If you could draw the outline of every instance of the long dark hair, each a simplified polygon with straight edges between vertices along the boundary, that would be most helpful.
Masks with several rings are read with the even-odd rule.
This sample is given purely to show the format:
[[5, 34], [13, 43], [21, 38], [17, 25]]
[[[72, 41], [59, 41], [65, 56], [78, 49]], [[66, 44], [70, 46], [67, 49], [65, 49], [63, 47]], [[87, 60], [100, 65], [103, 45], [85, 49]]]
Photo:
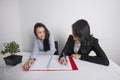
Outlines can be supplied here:
[[45, 30], [45, 38], [43, 42], [44, 50], [45, 51], [51, 50], [50, 49], [49, 38], [50, 34], [49, 31], [44, 24], [40, 23], [36, 23], [34, 27], [34, 33], [37, 38], [38, 38], [38, 36], [36, 32], [37, 28], [39, 27], [43, 27]]
[[91, 38], [89, 37], [93, 35], [90, 34], [90, 29], [89, 25], [87, 21], [83, 19], [81, 19], [77, 21], [72, 25], [72, 31], [74, 35], [79, 37], [80, 38], [81, 44], [85, 46], [90, 44], [89, 39]]

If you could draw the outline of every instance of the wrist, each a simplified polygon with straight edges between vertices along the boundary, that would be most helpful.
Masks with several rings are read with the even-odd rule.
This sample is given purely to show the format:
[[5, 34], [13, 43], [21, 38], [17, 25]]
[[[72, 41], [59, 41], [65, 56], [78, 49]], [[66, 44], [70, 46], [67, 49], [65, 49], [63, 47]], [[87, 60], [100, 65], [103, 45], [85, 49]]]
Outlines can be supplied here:
[[32, 60], [36, 61], [36, 59], [34, 58], [30, 58], [30, 60]]

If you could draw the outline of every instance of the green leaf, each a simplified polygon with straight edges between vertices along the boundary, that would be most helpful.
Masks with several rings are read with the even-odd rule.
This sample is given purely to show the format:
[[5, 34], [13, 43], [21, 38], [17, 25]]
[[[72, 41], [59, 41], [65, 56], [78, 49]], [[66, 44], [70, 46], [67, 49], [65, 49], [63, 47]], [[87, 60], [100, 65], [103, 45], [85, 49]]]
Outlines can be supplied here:
[[5, 48], [2, 52], [1, 50], [1, 53], [4, 54], [8, 52], [12, 54], [12, 55], [18, 52], [20, 52], [19, 45], [20, 44], [18, 44], [14, 41], [13, 41], [9, 43], [4, 43]]

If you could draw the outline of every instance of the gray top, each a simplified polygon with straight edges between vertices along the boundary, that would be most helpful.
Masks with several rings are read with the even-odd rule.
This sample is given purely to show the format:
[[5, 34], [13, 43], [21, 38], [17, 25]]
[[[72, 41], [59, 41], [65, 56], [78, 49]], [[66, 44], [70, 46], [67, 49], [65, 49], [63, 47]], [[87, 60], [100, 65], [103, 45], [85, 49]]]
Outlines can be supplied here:
[[44, 42], [36, 37], [34, 40], [34, 44], [33, 55], [32, 53], [31, 58], [37, 58], [38, 55], [50, 55], [54, 54], [56, 50], [55, 45], [54, 38], [51, 34], [49, 38], [50, 50], [46, 51], [44, 51], [43, 43]]

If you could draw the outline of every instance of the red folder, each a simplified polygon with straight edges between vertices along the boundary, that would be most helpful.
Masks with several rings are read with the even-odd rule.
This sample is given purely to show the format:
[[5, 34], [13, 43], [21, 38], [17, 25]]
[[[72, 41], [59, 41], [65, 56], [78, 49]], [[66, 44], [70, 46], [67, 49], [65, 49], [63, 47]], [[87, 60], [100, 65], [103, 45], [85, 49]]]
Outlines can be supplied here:
[[71, 56], [68, 56], [69, 62], [70, 60], [71, 68], [73, 69], [69, 70], [61, 70], [57, 69], [59, 70], [54, 69], [56, 70], [53, 69], [51, 70], [52, 69], [48, 70], [50, 69], [46, 70], [28, 70], [31, 71], [71, 71], [78, 70], [78, 68], [73, 59]]
[[73, 59], [70, 55], [69, 58], [71, 64], [72, 70], [78, 70], [78, 68]]

